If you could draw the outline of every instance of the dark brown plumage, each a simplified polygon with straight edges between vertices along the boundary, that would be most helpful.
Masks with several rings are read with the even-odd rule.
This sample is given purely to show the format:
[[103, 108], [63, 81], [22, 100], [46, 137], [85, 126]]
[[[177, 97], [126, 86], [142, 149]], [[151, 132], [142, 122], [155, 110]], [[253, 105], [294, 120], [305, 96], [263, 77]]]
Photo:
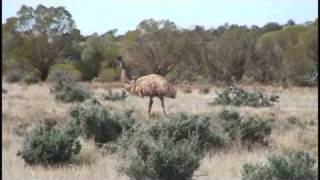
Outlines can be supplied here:
[[150, 114], [153, 102], [153, 97], [158, 97], [161, 101], [164, 115], [165, 113], [166, 115], [164, 104], [164, 97], [175, 98], [176, 96], [176, 88], [170, 83], [162, 76], [155, 74], [151, 74], [144, 76], [141, 77], [135, 80], [130, 80], [127, 75], [129, 75], [128, 74], [125, 67], [121, 57], [116, 58], [120, 64], [121, 69], [122, 67], [121, 79], [124, 83], [125, 89], [131, 94], [142, 97], [148, 96], [150, 99], [148, 112], [150, 116]]

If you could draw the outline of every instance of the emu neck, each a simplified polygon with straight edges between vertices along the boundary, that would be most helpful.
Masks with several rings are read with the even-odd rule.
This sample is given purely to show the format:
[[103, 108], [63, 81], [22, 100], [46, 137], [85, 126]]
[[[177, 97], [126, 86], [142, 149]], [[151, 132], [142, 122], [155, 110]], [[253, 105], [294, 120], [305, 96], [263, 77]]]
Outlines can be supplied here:
[[129, 75], [126, 67], [123, 61], [122, 60], [120, 65], [121, 69], [121, 75], [120, 79], [124, 86], [124, 89], [129, 92], [131, 92], [132, 88], [134, 84], [134, 83], [131, 82], [131, 79]]
[[130, 81], [129, 76], [128, 78], [128, 74], [126, 70], [127, 69], [122, 68], [121, 73], [121, 81], [124, 83], [129, 83]]

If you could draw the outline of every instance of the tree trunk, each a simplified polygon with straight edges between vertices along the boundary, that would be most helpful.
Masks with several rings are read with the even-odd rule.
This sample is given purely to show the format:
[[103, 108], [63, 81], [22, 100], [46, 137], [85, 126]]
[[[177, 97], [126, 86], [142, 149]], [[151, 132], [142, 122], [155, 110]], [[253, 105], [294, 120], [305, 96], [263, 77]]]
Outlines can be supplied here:
[[45, 81], [47, 79], [49, 71], [46, 67], [45, 69], [42, 69], [41, 72], [40, 77], [42, 81]]

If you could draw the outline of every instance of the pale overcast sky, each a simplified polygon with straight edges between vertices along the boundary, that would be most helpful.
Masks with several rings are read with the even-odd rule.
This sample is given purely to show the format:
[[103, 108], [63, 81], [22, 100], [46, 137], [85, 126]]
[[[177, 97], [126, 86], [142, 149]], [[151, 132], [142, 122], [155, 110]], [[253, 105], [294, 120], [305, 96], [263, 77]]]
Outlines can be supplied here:
[[89, 35], [95, 32], [101, 34], [111, 29], [117, 28], [120, 35], [129, 30], [133, 30], [142, 20], [152, 18], [156, 20], [168, 19], [176, 23], [180, 27], [187, 28], [191, 28], [196, 25], [201, 25], [207, 28], [216, 27], [225, 23], [251, 26], [253, 24], [261, 26], [268, 22], [273, 21], [277, 22], [281, 24], [286, 23], [288, 19], [292, 19], [297, 23], [302, 23], [306, 21], [314, 21], [318, 16], [318, 0], [2, 0], [2, 24], [9, 17], [16, 16], [16, 13], [23, 4], [34, 7], [40, 4], [47, 6], [64, 6], [72, 15], [76, 23], [77, 27], [83, 35]]

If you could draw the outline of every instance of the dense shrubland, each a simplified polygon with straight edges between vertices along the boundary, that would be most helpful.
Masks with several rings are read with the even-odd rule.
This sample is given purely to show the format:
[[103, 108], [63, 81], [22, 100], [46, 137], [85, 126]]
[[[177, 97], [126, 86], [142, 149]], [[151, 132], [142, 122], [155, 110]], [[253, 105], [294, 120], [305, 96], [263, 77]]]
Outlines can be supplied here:
[[[207, 116], [199, 115], [190, 115], [182, 113], [158, 118], [146, 124], [140, 124], [132, 110], [122, 111], [113, 111], [98, 104], [87, 102], [73, 105], [70, 110], [72, 119], [59, 124], [53, 120], [45, 120], [26, 135], [22, 148], [18, 153], [27, 164], [33, 165], [40, 164], [45, 166], [69, 164], [73, 158], [80, 153], [81, 145], [79, 139], [81, 137], [93, 142], [100, 147], [111, 145], [115, 147], [116, 155], [120, 158], [118, 170], [133, 179], [156, 179], [160, 180], [181, 179], [190, 179], [194, 174], [195, 170], [199, 168], [201, 159], [209, 153], [214, 156], [216, 152], [238, 141], [245, 145], [257, 143], [265, 144], [271, 132], [271, 120], [248, 116], [242, 116], [235, 110], [223, 110], [210, 120]], [[317, 174], [314, 168], [315, 161], [306, 153], [296, 153], [288, 157], [274, 156], [268, 158], [268, 162], [263, 165], [255, 164], [244, 164], [241, 177], [248, 180], [253, 179], [315, 179]]]
[[[114, 59], [118, 54], [122, 54], [134, 77], [151, 73], [155, 73], [165, 76], [172, 81], [178, 81], [183, 80], [204, 82], [222, 82], [226, 83], [241, 82], [275, 83], [286, 85], [313, 85], [317, 84], [318, 46], [318, 19], [302, 24], [296, 24], [291, 20], [286, 24], [279, 24], [275, 22], [270, 22], [261, 27], [254, 25], [250, 27], [226, 24], [215, 28], [206, 29], [200, 26], [190, 29], [179, 28], [175, 23], [168, 20], [156, 21], [152, 19], [144, 20], [138, 24], [136, 29], [128, 32], [123, 35], [116, 35], [116, 29], [108, 31], [101, 35], [82, 36], [76, 27], [71, 14], [63, 7], [50, 8], [40, 5], [34, 9], [30, 7], [22, 6], [16, 17], [9, 18], [6, 23], [2, 25], [2, 34], [3, 54], [2, 59], [3, 69], [8, 81], [19, 81], [29, 72], [37, 72], [36, 75], [42, 80], [46, 80], [51, 71], [55, 69], [62, 69], [84, 80], [91, 80], [96, 78], [102, 81], [113, 81], [118, 79], [120, 72]], [[48, 18], [41, 18], [48, 15]]]

